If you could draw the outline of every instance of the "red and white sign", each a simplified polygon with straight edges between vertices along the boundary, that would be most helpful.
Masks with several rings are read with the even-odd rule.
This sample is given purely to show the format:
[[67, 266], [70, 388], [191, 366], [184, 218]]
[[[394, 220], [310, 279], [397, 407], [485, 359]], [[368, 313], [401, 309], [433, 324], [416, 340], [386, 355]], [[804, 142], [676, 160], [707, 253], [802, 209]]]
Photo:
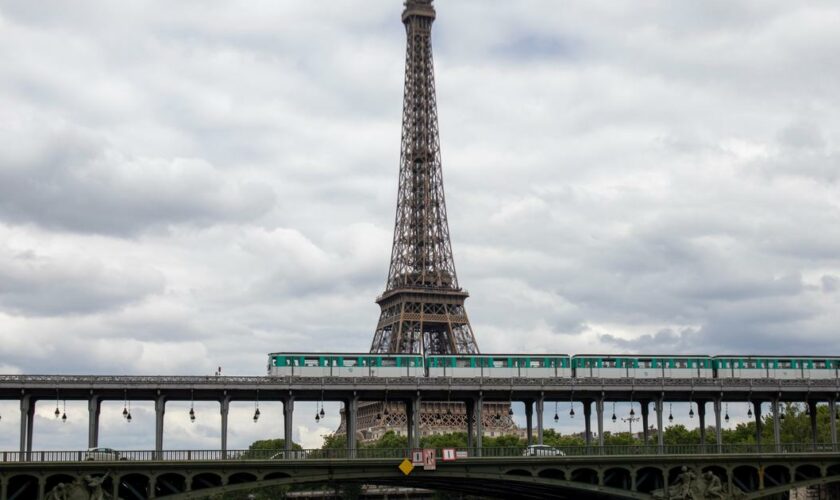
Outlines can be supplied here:
[[423, 456], [424, 460], [423, 463], [423, 470], [436, 470], [436, 449], [430, 448], [432, 449], [423, 449]]
[[443, 449], [442, 450], [442, 460], [446, 462], [447, 461], [452, 461], [456, 460], [456, 450], [453, 448], [445, 448]]
[[424, 455], [424, 449], [412, 449], [411, 455], [411, 459], [412, 465], [420, 466], [425, 464]]

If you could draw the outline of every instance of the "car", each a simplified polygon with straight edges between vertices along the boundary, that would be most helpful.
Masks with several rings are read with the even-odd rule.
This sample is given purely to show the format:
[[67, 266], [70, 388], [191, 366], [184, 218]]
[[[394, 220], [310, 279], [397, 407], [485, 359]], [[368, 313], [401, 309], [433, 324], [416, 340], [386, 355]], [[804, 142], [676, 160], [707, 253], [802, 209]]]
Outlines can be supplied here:
[[84, 457], [84, 460], [89, 461], [109, 461], [126, 460], [126, 457], [122, 456], [119, 452], [110, 448], [99, 447], [97, 448], [89, 448]]
[[523, 451], [523, 456], [565, 456], [565, 454], [562, 450], [546, 445], [535, 444], [527, 446]]

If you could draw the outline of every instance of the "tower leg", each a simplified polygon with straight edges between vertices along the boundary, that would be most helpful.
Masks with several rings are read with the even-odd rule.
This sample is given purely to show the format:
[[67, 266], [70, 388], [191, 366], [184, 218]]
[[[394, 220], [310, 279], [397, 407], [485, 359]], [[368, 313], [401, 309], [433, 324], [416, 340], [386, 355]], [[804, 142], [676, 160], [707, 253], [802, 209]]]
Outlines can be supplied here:
[[537, 443], [541, 445], [543, 444], [544, 414], [544, 396], [541, 394], [536, 403], [537, 419]]
[[706, 407], [706, 402], [701, 400], [702, 401], [698, 401], [698, 410], [699, 432], [700, 446], [701, 452], [705, 453], [706, 447], [706, 425], [705, 421]]
[[762, 438], [762, 429], [761, 406], [761, 401], [755, 401], [753, 404], [754, 408], [754, 412], [756, 435], [756, 442], [761, 452]]
[[29, 444], [31, 440], [29, 440], [31, 423], [31, 417], [34, 413], [34, 402], [29, 395], [23, 395], [20, 401], [20, 408], [21, 412], [20, 419], [20, 446], [21, 460], [28, 459], [25, 455], [26, 452], [31, 451]]
[[643, 444], [646, 446], [649, 440], [649, 409], [650, 401], [644, 400], [639, 403], [641, 403], [641, 414], [643, 430]]
[[818, 443], [817, 413], [817, 401], [807, 401], [809, 412], [811, 428], [812, 439], [813, 449], [816, 450]]

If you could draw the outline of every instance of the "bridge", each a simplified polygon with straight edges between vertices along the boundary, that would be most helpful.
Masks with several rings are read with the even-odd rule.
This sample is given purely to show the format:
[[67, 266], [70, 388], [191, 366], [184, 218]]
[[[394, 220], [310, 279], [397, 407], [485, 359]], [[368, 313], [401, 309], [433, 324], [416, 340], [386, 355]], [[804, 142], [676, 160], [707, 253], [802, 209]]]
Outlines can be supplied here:
[[[154, 400], [156, 417], [155, 451], [162, 454], [164, 438], [164, 415], [167, 401], [215, 401], [219, 403], [221, 422], [220, 449], [227, 450], [228, 409], [231, 401], [279, 401], [283, 403], [285, 443], [291, 449], [295, 401], [341, 401], [344, 405], [348, 431], [347, 448], [351, 458], [356, 449], [356, 413], [360, 401], [405, 402], [410, 447], [418, 447], [420, 435], [420, 420], [414, 411], [424, 401], [463, 401], [473, 418], [467, 419], [468, 446], [482, 454], [482, 402], [524, 402], [529, 443], [536, 427], [536, 442], [542, 443], [545, 402], [574, 401], [582, 403], [586, 445], [593, 447], [604, 447], [604, 408], [606, 402], [639, 402], [644, 442], [648, 442], [650, 408], [654, 410], [658, 450], [664, 452], [664, 402], [691, 402], [696, 403], [701, 443], [706, 443], [706, 409], [711, 405], [717, 444], [709, 447], [720, 453], [723, 449], [721, 409], [724, 402], [753, 402], [756, 425], [756, 442], [761, 445], [762, 403], [770, 403], [775, 451], [781, 451], [779, 402], [806, 402], [810, 408], [813, 448], [817, 447], [816, 403], [825, 401], [834, 409], [840, 392], [840, 381], [833, 379], [628, 379], [393, 377], [294, 377], [140, 376], [13, 375], [0, 375], [0, 399], [20, 401], [20, 453], [32, 452], [35, 408], [38, 401], [59, 399], [88, 401], [88, 447], [98, 447], [99, 419], [102, 400]], [[830, 411], [830, 446], [837, 449], [837, 411]], [[593, 416], [597, 433], [593, 433]]]
[[504, 498], [605, 498], [650, 499], [679, 493], [681, 475], [687, 470], [699, 477], [714, 473], [728, 498], [753, 499], [771, 497], [794, 488], [840, 482], [840, 460], [835, 446], [813, 447], [813, 443], [785, 444], [779, 452], [774, 445], [725, 445], [719, 452], [709, 453], [698, 445], [665, 446], [564, 447], [565, 456], [524, 456], [517, 448], [488, 448], [480, 458], [474, 450], [462, 450], [457, 461], [441, 461], [439, 450], [435, 471], [418, 467], [406, 475], [397, 468], [409, 450], [360, 449], [349, 455], [346, 450], [248, 450], [142, 451], [124, 452], [118, 461], [89, 460], [85, 451], [26, 452], [0, 452], [0, 500], [44, 499], [51, 491], [97, 481], [104, 492], [114, 498], [137, 500], [152, 498], [185, 499], [202, 498], [221, 493], [276, 486], [359, 483], [398, 486], [412, 486]]

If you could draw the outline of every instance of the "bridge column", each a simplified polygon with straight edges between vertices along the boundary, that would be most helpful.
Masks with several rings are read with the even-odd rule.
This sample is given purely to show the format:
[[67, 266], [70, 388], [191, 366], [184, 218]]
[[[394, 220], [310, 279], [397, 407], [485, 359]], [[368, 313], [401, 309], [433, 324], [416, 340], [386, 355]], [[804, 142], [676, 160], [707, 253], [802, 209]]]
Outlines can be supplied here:
[[38, 500], [41, 500], [45, 498], [46, 490], [45, 492], [46, 484], [46, 477], [43, 475], [39, 475], [38, 478]]
[[698, 400], [698, 419], [699, 427], [700, 449], [704, 454], [706, 450], [706, 427], [705, 423], [706, 405], [706, 401], [702, 400]]
[[772, 401], [773, 407], [772, 409], [773, 421], [774, 443], [776, 452], [781, 452], [780, 426], [779, 409], [779, 401], [777, 398]]
[[807, 401], [806, 403], [808, 406], [811, 428], [813, 448], [816, 452], [818, 441], [817, 418], [817, 401]]
[[473, 453], [474, 441], [474, 424], [473, 426], [474, 418], [474, 410], [475, 404], [473, 400], [469, 399], [465, 401], [465, 408], [467, 428], [467, 447], [471, 455]]
[[836, 399], [829, 399], [829, 414], [831, 442], [833, 451], [837, 451], [837, 446], [838, 442], [837, 435], [837, 429], [836, 414], [837, 410], [836, 405]]
[[583, 403], [584, 420], [585, 426], [585, 443], [588, 449], [591, 445], [592, 436], [591, 429], [591, 412], [592, 401], [588, 400], [584, 400]]
[[755, 424], [756, 432], [756, 443], [760, 450], [762, 442], [761, 440], [762, 430], [761, 407], [761, 401], [756, 401], [753, 403], [754, 411]]
[[228, 422], [230, 397], [226, 395], [225, 397], [220, 400], [221, 428], [220, 432], [222, 457], [223, 459], [227, 459], [227, 454]]
[[482, 457], [482, 451], [483, 425], [482, 416], [483, 400], [483, 396], [479, 396], [476, 401], [475, 406], [475, 410], [476, 434], [476, 438], [477, 456]]
[[155, 443], [156, 459], [162, 459], [164, 424], [164, 418], [166, 401], [166, 397], [163, 395], [158, 395], [155, 399], [156, 427], [155, 428]]
[[598, 431], [598, 443], [600, 448], [601, 448], [600, 452], [603, 452], [604, 442], [604, 397], [605, 396], [601, 395], [596, 402], [597, 423]]
[[411, 405], [411, 414], [407, 424], [411, 426], [410, 435], [409, 446], [415, 448], [419, 448], [421, 437], [421, 419], [422, 421], [421, 406], [422, 400], [419, 392], [412, 398]]
[[88, 401], [89, 422], [88, 437], [88, 447], [93, 448], [98, 447], [98, 439], [99, 423], [101, 408], [101, 398], [97, 395], [91, 395]]
[[527, 445], [533, 445], [533, 400], [525, 400], [524, 403], [525, 407], [526, 423]]
[[542, 393], [536, 402], [537, 422], [537, 444], [543, 445], [544, 416], [544, 396]]
[[23, 454], [31, 450], [31, 429], [34, 418], [34, 411], [35, 401], [31, 399], [31, 395], [23, 395], [20, 401], [20, 408], [21, 412], [20, 421], [20, 446], [21, 460], [24, 459]]
[[[111, 499], [119, 499], [119, 487], [121, 480], [121, 476], [112, 473], [112, 484]], [[0, 498], [6, 498], [1, 496], [0, 496]], [[186, 482], [189, 484], [189, 481]]]
[[[283, 401], [284, 427], [284, 445], [285, 451], [290, 452], [293, 448], [293, 424], [294, 404], [295, 400], [294, 396], [290, 395], [285, 399]], [[345, 419], [349, 418], [348, 417], [345, 407]], [[286, 456], [290, 456], [287, 452]]]
[[[659, 453], [664, 453], [664, 437], [663, 414], [664, 401], [661, 395], [655, 402], [655, 409], [657, 421], [657, 444]], [[667, 473], [666, 475], [666, 482], [667, 480]]]
[[640, 400], [641, 410], [641, 415], [643, 430], [643, 443], [645, 446], [648, 444], [649, 436], [649, 407], [650, 401], [646, 400]]
[[717, 453], [722, 453], [722, 432], [721, 413], [721, 409], [722, 403], [721, 398], [715, 398], [713, 403], [713, 407], [715, 415], [715, 433], [717, 449]]
[[[345, 411], [347, 439], [348, 458], [356, 458], [357, 439], [356, 437], [357, 425], [358, 403], [358, 396], [354, 394], [352, 397], [345, 401]], [[420, 413], [418, 411], [413, 413]]]

